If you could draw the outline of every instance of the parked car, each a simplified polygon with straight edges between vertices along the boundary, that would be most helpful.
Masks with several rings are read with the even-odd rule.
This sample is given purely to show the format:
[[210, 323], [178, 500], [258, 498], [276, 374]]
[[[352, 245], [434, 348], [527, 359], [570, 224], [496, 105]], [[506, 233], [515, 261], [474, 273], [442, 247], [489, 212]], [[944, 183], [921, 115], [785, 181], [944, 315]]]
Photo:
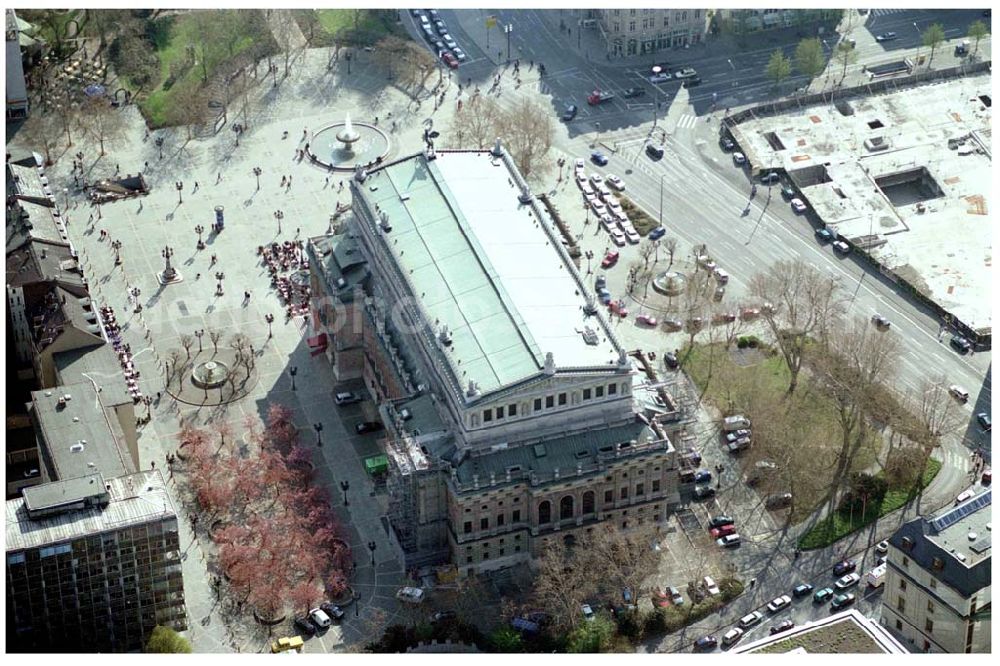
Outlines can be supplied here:
[[716, 539], [716, 545], [725, 548], [735, 548], [740, 546], [741, 542], [741, 536], [737, 533], [733, 533]]
[[636, 318], [637, 323], [643, 324], [649, 326], [655, 327], [657, 324], [657, 319], [651, 315], [643, 314], [639, 314]]
[[695, 477], [694, 479], [696, 483], [710, 483], [712, 480], [712, 473], [707, 470], [699, 470], [695, 473]]
[[686, 67], [679, 70], [674, 74], [674, 78], [680, 79], [689, 78], [697, 76], [697, 73], [695, 69], [688, 67]]
[[645, 89], [638, 87], [630, 87], [623, 92], [622, 97], [630, 99], [640, 97], [645, 95]]
[[708, 576], [705, 576], [702, 581], [702, 585], [709, 595], [714, 596], [722, 594], [720, 590], [712, 577]]
[[836, 576], [841, 576], [847, 573], [855, 571], [857, 567], [857, 563], [853, 560], [847, 559], [848, 560], [843, 560], [834, 565], [833, 570], [833, 574]]
[[451, 69], [456, 69], [459, 65], [458, 60], [449, 52], [446, 51], [441, 54], [442, 61]]
[[663, 320], [664, 328], [668, 331], [680, 331], [683, 327], [683, 323], [680, 319], [674, 318], [667, 318]]
[[610, 312], [616, 314], [620, 317], [625, 318], [628, 314], [628, 309], [623, 300], [614, 301], [609, 304], [609, 308]]
[[890, 321], [886, 317], [879, 314], [874, 314], [871, 320], [877, 329], [884, 330], [888, 330], [891, 325]]
[[888, 550], [889, 545], [887, 540], [883, 540], [876, 545], [875, 548], [876, 553], [881, 554], [886, 554]]
[[791, 597], [788, 595], [782, 595], [770, 601], [767, 605], [768, 611], [775, 614], [791, 604]]
[[831, 242], [834, 238], [834, 237], [831, 231], [824, 227], [815, 230], [815, 235], [817, 239], [821, 242]]
[[444, 42], [449, 48], [453, 48], [457, 47], [457, 43], [451, 35], [446, 32], [440, 36]]
[[574, 119], [578, 113], [578, 107], [572, 104], [567, 106], [561, 118], [565, 121], [570, 121]]
[[720, 137], [720, 146], [725, 152], [729, 152], [734, 150], [736, 146], [735, 142], [731, 139], [726, 137]]
[[660, 84], [670, 80], [673, 76], [668, 72], [664, 71], [659, 73], [653, 74], [648, 79], [651, 84]]
[[694, 490], [694, 494], [696, 498], [701, 499], [705, 499], [713, 497], [716, 493], [716, 490], [710, 486], [696, 486]]
[[618, 191], [625, 191], [625, 184], [617, 175], [610, 174], [604, 179], [608, 186]]
[[648, 239], [652, 241], [658, 240], [664, 236], [666, 232], [665, 228], [662, 226], [657, 226], [648, 233]]
[[319, 628], [326, 628], [331, 625], [332, 621], [329, 615], [319, 607], [309, 610], [309, 619]]
[[589, 604], [581, 604], [581, 611], [586, 621], [592, 621], [596, 618], [594, 612]]
[[696, 75], [686, 79], [681, 85], [685, 88], [690, 88], [701, 84], [702, 80], [699, 76]]
[[447, 34], [447, 27], [445, 23], [442, 19], [436, 19], [432, 22], [437, 32], [442, 35]]
[[738, 642], [744, 633], [742, 629], [738, 627], [736, 627], [726, 632], [723, 636], [722, 641], [723, 646], [730, 646]]
[[335, 395], [335, 403], [340, 406], [355, 403], [362, 401], [362, 397], [359, 393], [353, 392], [340, 392]]
[[876, 38], [876, 42], [885, 42], [895, 40], [897, 37], [897, 33], [890, 31], [877, 35]]
[[456, 47], [452, 48], [452, 52], [455, 57], [461, 62], [466, 61], [468, 57], [466, 53], [461, 48], [456, 46]]
[[790, 202], [791, 207], [793, 211], [797, 214], [802, 214], [806, 212], [807, 208], [805, 204], [801, 199], [797, 198], [793, 198]]
[[960, 335], [953, 335], [950, 340], [951, 346], [961, 353], [968, 353], [972, 348], [971, 342], [967, 339]]
[[860, 574], [854, 572], [844, 575], [835, 582], [835, 588], [839, 590], [844, 590], [854, 586], [860, 582], [861, 578]]
[[609, 234], [614, 245], [618, 247], [624, 247], [627, 243], [625, 235], [619, 228], [615, 227], [609, 229]]
[[438, 611], [433, 614], [431, 618], [431, 623], [438, 623], [453, 620], [457, 618], [457, 614], [453, 611], [449, 610], [444, 610], [442, 611]]
[[614, 266], [618, 262], [619, 258], [619, 252], [615, 251], [609, 251], [605, 256], [601, 264], [602, 268], [608, 268]]
[[329, 602], [324, 602], [318, 607], [324, 612], [334, 621], [341, 621], [345, 615], [345, 613], [341, 607]]
[[750, 429], [742, 428], [737, 430], [725, 433], [725, 437], [727, 442], [728, 443], [736, 441], [741, 438], [750, 436], [752, 432]]
[[713, 538], [719, 539], [732, 534], [736, 534], [736, 529], [734, 525], [730, 524], [710, 529], [710, 533]]
[[590, 157], [591, 161], [599, 166], [604, 166], [608, 164], [608, 158], [602, 152], [598, 151], [592, 152]]
[[837, 252], [844, 254], [848, 254], [850, 251], [850, 246], [846, 242], [842, 241], [837, 241], [832, 244], [833, 249]]
[[793, 628], [795, 625], [793, 621], [789, 619], [783, 621], [777, 625], [770, 627], [770, 634], [773, 635], [787, 631]]
[[734, 525], [734, 519], [728, 516], [722, 515], [712, 517], [709, 521], [708, 524], [710, 528], [716, 528], [725, 526], [730, 525]]
[[746, 164], [746, 160], [745, 155], [741, 152], [732, 152], [732, 158], [735, 165], [741, 166]]
[[290, 637], [282, 637], [272, 642], [270, 648], [272, 653], [276, 654], [287, 651], [293, 651], [300, 652], [304, 645], [304, 642], [301, 636], [294, 636]]
[[613, 100], [615, 96], [614, 92], [608, 91], [594, 90], [587, 98], [588, 104], [592, 106], [599, 105], [605, 102]]
[[373, 421], [367, 421], [356, 424], [356, 432], [359, 434], [363, 434], [375, 432], [385, 429], [382, 423]]
[[317, 628], [308, 617], [297, 617], [293, 623], [293, 627], [298, 631], [309, 636], [314, 636], [317, 632]]
[[674, 352], [668, 352], [664, 354], [664, 364], [668, 369], [675, 370], [679, 368], [679, 360]]
[[672, 604], [676, 606], [680, 606], [684, 604], [684, 599], [681, 593], [677, 588], [672, 586], [668, 586], [665, 590], [670, 599]]
[[745, 630], [754, 626], [763, 620], [764, 616], [762, 612], [755, 610], [742, 617], [739, 621], [739, 627]]
[[714, 650], [717, 646], [718, 642], [715, 636], [710, 635], [704, 636], [696, 640], [694, 646], [696, 651], [703, 652]]
[[405, 586], [398, 590], [395, 596], [397, 600], [407, 603], [412, 603], [417, 604], [423, 602], [425, 598], [425, 594], [423, 589], [409, 586]]
[[604, 305], [610, 304], [612, 297], [609, 291], [605, 288], [601, 288], [597, 290], [598, 300]]
[[815, 592], [813, 596], [813, 601], [818, 604], [826, 602], [829, 599], [834, 595], [834, 590], [830, 587], [825, 587]]
[[606, 288], [607, 283], [606, 276], [602, 275], [598, 275], [595, 279], [595, 289], [601, 289]]
[[793, 590], [793, 595], [795, 598], [799, 598], [810, 595], [814, 591], [814, 586], [810, 584], [804, 583], [796, 586]]
[[785, 185], [781, 187], [781, 195], [786, 201], [790, 201], [791, 199], [795, 198], [796, 192], [794, 188], [790, 185]]
[[652, 143], [647, 143], [645, 150], [646, 154], [653, 159], [657, 160], [662, 159], [665, 154], [663, 148]]
[[833, 598], [831, 605], [832, 610], [838, 610], [853, 604], [856, 599], [855, 595], [852, 593], [843, 593], [845, 594], [840, 594]]
[[[981, 412], [976, 415], [977, 422], [984, 431], [989, 432], [991, 431], [991, 415], [985, 412]], [[37, 473], [37, 470], [34, 471]]]
[[968, 401], [969, 397], [968, 391], [959, 385], [955, 384], [949, 385], [948, 391], [950, 395], [960, 402], [964, 403]]

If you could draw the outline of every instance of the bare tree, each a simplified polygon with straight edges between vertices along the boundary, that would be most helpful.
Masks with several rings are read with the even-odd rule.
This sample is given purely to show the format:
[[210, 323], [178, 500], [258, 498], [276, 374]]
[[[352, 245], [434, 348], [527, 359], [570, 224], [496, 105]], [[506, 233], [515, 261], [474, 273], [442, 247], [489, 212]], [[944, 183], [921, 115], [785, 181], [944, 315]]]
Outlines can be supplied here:
[[805, 354], [811, 341], [818, 337], [820, 342], [824, 341], [830, 328], [843, 310], [843, 301], [837, 297], [837, 285], [834, 278], [824, 275], [815, 268], [800, 260], [784, 261], [775, 262], [769, 271], [755, 275], [751, 280], [750, 289], [753, 295], [774, 306], [763, 308], [763, 317], [774, 337], [775, 343], [785, 359], [791, 375], [788, 393], [794, 392]]
[[[473, 94], [465, 103], [461, 112], [454, 114], [452, 122], [453, 136], [455, 127], [460, 124], [464, 130], [464, 136], [472, 146], [481, 150], [488, 146], [498, 135], [498, 118], [500, 111], [498, 106], [494, 100], [478, 94]], [[464, 143], [460, 143], [458, 147], [463, 147]]]
[[[720, 314], [722, 318], [720, 325], [723, 336], [725, 349], [728, 351], [747, 326], [747, 321], [740, 316], [742, 310], [742, 306], [737, 306], [735, 311], [730, 311], [726, 308], [720, 308]], [[735, 318], [730, 316], [736, 314]]]
[[27, 143], [41, 147], [44, 152], [46, 164], [51, 166], [52, 162], [51, 151], [58, 143], [61, 128], [57, 116], [48, 113], [37, 112], [30, 114], [19, 132]]
[[551, 160], [547, 159], [554, 137], [555, 131], [551, 113], [540, 105], [523, 97], [514, 107], [501, 113], [499, 119], [497, 136], [503, 137], [508, 150], [523, 177], [543, 175], [547, 167], [551, 167]]
[[680, 305], [680, 312], [686, 330], [688, 334], [688, 354], [693, 348], [695, 338], [709, 325], [706, 320], [711, 299], [713, 281], [710, 272], [703, 270], [695, 270], [686, 282]]
[[193, 137], [193, 130], [195, 126], [205, 121], [207, 110], [207, 96], [205, 90], [196, 82], [189, 82], [173, 94], [171, 103], [165, 111], [166, 120], [169, 125], [178, 126], [183, 125], [186, 129], [186, 137], [189, 142]]
[[393, 35], [389, 35], [376, 42], [373, 61], [380, 67], [386, 71], [390, 79], [396, 79], [411, 66], [406, 57], [409, 53], [409, 41]]
[[218, 329], [209, 329], [208, 333], [213, 346], [213, 353], [217, 353], [218, 349], [218, 343], [220, 342], [224, 335], [222, 331]]
[[124, 137], [126, 129], [126, 122], [119, 110], [111, 106], [109, 98], [103, 96], [87, 98], [83, 105], [80, 120], [85, 131], [92, 137], [98, 141], [100, 149], [100, 155], [106, 155], [105, 143], [113, 143]]
[[167, 374], [166, 383], [169, 384], [173, 377], [177, 374], [180, 369], [182, 360], [180, 351], [172, 348], [167, 355]]
[[674, 262], [675, 256], [678, 246], [678, 239], [675, 237], [666, 237], [662, 239], [662, 243], [669, 256], [669, 262], [667, 270], [670, 270]]
[[648, 268], [650, 260], [656, 251], [656, 245], [652, 242], [648, 242], [640, 247], [639, 255], [643, 262], [643, 267]]
[[180, 343], [184, 349], [186, 354], [186, 360], [191, 360], [191, 348], [193, 347], [195, 340], [193, 335], [187, 334], [182, 334], [180, 337]]

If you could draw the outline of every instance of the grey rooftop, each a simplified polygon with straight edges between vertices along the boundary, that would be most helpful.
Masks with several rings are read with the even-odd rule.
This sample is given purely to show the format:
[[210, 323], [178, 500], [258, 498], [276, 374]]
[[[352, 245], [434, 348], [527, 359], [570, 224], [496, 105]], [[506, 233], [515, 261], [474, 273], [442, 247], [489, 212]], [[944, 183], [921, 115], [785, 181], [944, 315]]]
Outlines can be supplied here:
[[[373, 210], [386, 215], [392, 230], [384, 232], [386, 243], [408, 286], [437, 334], [446, 326], [453, 342], [444, 354], [462, 386], [474, 380], [482, 394], [538, 373], [544, 366], [546, 353], [553, 353], [556, 367], [614, 367], [619, 352], [604, 320], [585, 314], [586, 290], [576, 271], [535, 205], [521, 202], [520, 177], [505, 158], [494, 157], [489, 151], [439, 151], [431, 162], [421, 153], [377, 169], [358, 188]], [[593, 346], [584, 341], [584, 327], [595, 329], [601, 341]]]

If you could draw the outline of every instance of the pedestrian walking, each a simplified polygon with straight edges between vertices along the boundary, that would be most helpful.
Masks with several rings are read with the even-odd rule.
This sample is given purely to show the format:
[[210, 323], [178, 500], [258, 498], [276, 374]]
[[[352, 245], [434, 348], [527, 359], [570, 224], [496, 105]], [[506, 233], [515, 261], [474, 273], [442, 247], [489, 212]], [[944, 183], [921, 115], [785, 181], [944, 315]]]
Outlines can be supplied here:
[[283, 175], [281, 179], [281, 186], [285, 186], [286, 182], [286, 176]]
[[216, 183], [218, 184], [221, 180], [221, 173], [220, 171], [217, 175], [217, 179]]
[[194, 188], [196, 191], [199, 187], [199, 184], [196, 180], [194, 184]]
[[149, 165], [148, 161], [145, 161], [144, 165], [144, 169], [148, 171]]
[[120, 173], [120, 167], [117, 163], [116, 166], [116, 175]]

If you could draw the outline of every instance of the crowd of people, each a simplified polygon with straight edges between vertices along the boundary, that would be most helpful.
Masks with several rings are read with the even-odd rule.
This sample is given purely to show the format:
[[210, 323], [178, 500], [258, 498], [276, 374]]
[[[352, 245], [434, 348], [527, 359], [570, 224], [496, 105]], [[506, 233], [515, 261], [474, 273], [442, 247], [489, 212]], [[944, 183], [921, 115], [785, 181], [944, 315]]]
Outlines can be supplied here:
[[265, 246], [258, 246], [257, 253], [266, 267], [271, 279], [271, 286], [277, 293], [286, 310], [286, 318], [290, 319], [295, 316], [307, 314], [309, 309], [310, 289], [308, 285], [295, 283], [288, 277], [288, 273], [308, 270], [309, 263], [304, 250], [303, 240], [287, 241], [281, 243], [275, 242]]
[[135, 368], [130, 345], [124, 343], [121, 333], [121, 329], [116, 320], [116, 316], [112, 307], [105, 305], [98, 308], [106, 332], [121, 365], [126, 382], [127, 390], [134, 404], [138, 404], [143, 401], [143, 395], [138, 383], [140, 376], [140, 371]]

